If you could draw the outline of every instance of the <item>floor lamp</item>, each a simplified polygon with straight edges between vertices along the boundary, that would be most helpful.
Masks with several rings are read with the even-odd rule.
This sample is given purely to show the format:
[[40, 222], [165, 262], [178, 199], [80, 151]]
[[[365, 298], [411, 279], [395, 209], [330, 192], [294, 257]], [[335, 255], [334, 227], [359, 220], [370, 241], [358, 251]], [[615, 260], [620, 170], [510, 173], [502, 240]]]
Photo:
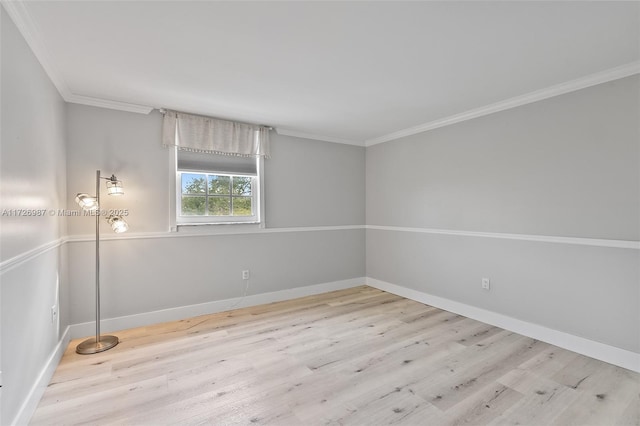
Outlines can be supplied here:
[[[81, 206], [83, 210], [94, 212], [96, 220], [96, 245], [95, 262], [96, 266], [95, 271], [96, 315], [96, 331], [95, 336], [84, 341], [76, 347], [77, 354], [93, 354], [105, 351], [112, 348], [120, 342], [116, 336], [108, 335], [101, 336], [100, 331], [100, 253], [99, 249], [100, 237], [100, 218], [102, 214], [100, 207], [100, 179], [106, 180], [107, 193], [110, 195], [124, 195], [122, 184], [114, 175], [108, 178], [102, 177], [100, 170], [96, 170], [96, 196], [91, 196], [85, 193], [79, 193], [76, 197], [76, 202]], [[115, 215], [110, 215], [105, 218], [111, 226], [113, 231], [117, 233], [125, 232], [128, 228], [127, 224], [121, 216]]]

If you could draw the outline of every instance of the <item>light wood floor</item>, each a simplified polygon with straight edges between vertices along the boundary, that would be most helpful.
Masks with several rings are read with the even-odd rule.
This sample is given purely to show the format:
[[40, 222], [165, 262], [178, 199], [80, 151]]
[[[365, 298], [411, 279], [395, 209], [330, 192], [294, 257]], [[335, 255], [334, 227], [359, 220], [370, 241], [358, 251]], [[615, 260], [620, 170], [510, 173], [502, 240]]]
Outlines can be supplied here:
[[144, 425], [183, 424], [372, 425], [376, 424], [435, 425], [475, 424], [586, 425], [640, 424], [640, 375], [548, 344], [368, 287], [360, 287], [306, 298], [204, 316], [116, 333], [122, 341], [117, 347], [101, 354], [84, 356], [73, 353], [77, 341], [71, 342], [32, 420], [32, 424], [110, 424]]

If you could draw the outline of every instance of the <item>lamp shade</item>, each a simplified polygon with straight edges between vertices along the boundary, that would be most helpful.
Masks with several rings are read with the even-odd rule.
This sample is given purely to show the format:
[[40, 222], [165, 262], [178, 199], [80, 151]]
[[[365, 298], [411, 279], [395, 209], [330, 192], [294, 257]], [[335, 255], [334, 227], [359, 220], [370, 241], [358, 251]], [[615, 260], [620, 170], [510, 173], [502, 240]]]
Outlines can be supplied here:
[[112, 229], [115, 233], [122, 233], [127, 231], [128, 229], [128, 225], [124, 219], [120, 216], [114, 215], [112, 215], [107, 218], [107, 222], [111, 225]]
[[98, 202], [96, 198], [89, 195], [85, 193], [78, 193], [75, 200], [80, 206], [83, 210], [87, 210], [89, 211], [98, 209]]
[[106, 181], [107, 193], [110, 195], [123, 195], [124, 193], [122, 182], [116, 179], [116, 177], [112, 175], [111, 178]]

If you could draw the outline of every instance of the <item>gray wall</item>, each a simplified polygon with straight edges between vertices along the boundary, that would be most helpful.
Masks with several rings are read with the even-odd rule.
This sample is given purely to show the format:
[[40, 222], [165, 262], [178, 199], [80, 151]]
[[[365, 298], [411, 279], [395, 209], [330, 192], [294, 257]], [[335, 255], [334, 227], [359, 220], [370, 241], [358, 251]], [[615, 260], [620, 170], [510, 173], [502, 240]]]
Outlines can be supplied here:
[[[4, 9], [0, 6], [1, 22], [1, 84], [0, 209], [60, 209], [65, 207], [66, 188], [65, 177], [65, 104]], [[4, 268], [0, 273], [0, 367], [3, 372], [3, 388], [0, 424], [11, 424], [68, 324], [68, 312], [66, 280], [66, 260], [64, 248], [57, 247], [8, 269]], [[6, 261], [43, 245], [57, 240], [65, 234], [65, 219], [47, 215], [41, 218], [0, 216], [0, 261]], [[59, 321], [52, 323], [50, 319], [50, 307], [57, 303], [61, 304]]]
[[[67, 178], [69, 185], [67, 200], [69, 208], [76, 209], [74, 198], [77, 192], [93, 192], [95, 187], [95, 170], [100, 169], [103, 174], [114, 173], [122, 180], [125, 187], [125, 197], [103, 197], [103, 205], [108, 208], [129, 208], [130, 214], [127, 218], [132, 233], [163, 232], [169, 230], [169, 185], [173, 183], [168, 149], [161, 147], [161, 114], [156, 111], [146, 115], [125, 112], [74, 104], [68, 104], [68, 161]], [[272, 159], [265, 160], [265, 174], [266, 224], [268, 228], [363, 225], [365, 214], [364, 170], [365, 162], [365, 148], [286, 136], [271, 132]], [[87, 218], [70, 218], [69, 235], [91, 234], [95, 223]]]
[[[634, 76], [465, 122], [367, 148], [366, 156], [367, 224], [384, 226], [638, 241], [640, 234], [640, 193], [639, 76]], [[640, 353], [639, 259], [637, 250], [397, 231], [371, 229], [367, 231], [367, 274], [371, 277], [468, 304]], [[492, 292], [482, 292], [479, 285], [483, 277], [492, 278]]]
[[[68, 156], [67, 179], [69, 183], [68, 206], [75, 209], [74, 192], [91, 191], [96, 169], [115, 174], [125, 183], [124, 197], [104, 197], [104, 208], [129, 208], [130, 233], [116, 239], [102, 242], [103, 319], [242, 296], [244, 288], [240, 270], [251, 270], [250, 295], [361, 277], [365, 276], [364, 229], [256, 233], [247, 235], [178, 236], [169, 234], [169, 188], [173, 181], [169, 160], [169, 150], [162, 147], [160, 138], [161, 116], [158, 112], [144, 115], [78, 105], [68, 105]], [[272, 158], [265, 161], [266, 224], [269, 231], [281, 228], [363, 225], [365, 213], [364, 184], [365, 148], [283, 136], [272, 132]], [[93, 242], [71, 241], [69, 245], [70, 259], [71, 323], [92, 321], [94, 311], [88, 301], [92, 300], [93, 260]], [[69, 219], [69, 234], [74, 235], [91, 235], [95, 226], [92, 218], [74, 217]], [[104, 225], [104, 237], [114, 236]]]
[[269, 228], [308, 226], [318, 226], [363, 225], [365, 220], [365, 148], [349, 145], [330, 143], [279, 135], [272, 132], [272, 159], [265, 161], [266, 183], [266, 223]]
[[[169, 230], [169, 194], [168, 187], [170, 180], [169, 151], [161, 147], [161, 114], [156, 111], [146, 115], [74, 104], [67, 104], [67, 179], [68, 185], [67, 204], [69, 209], [78, 209], [75, 199], [76, 193], [83, 192], [91, 194], [95, 193], [95, 172], [99, 169], [106, 177], [113, 173], [123, 181], [125, 195], [121, 197], [111, 197], [105, 194], [103, 186], [102, 207], [106, 209], [129, 209], [130, 214], [126, 218], [132, 232], [140, 233], [151, 232], [165, 232]], [[70, 217], [68, 223], [68, 235], [90, 235], [95, 232], [95, 220], [89, 217]], [[114, 235], [110, 232], [106, 234], [108, 227], [105, 221], [103, 228], [105, 235]]]
[[638, 107], [639, 79], [635, 76], [594, 87], [371, 147], [367, 151], [367, 224], [380, 225], [629, 240], [640, 239], [639, 203], [640, 183], [638, 163], [639, 149]]
[[[247, 295], [252, 295], [355, 278], [364, 277], [364, 229], [348, 230], [271, 233], [243, 235], [117, 240], [106, 241], [101, 244], [102, 262], [102, 315], [104, 319], [239, 297], [243, 295], [245, 284], [241, 278], [241, 270], [248, 269], [252, 272]], [[88, 301], [93, 300], [93, 243], [75, 242], [69, 245], [69, 255], [74, 263], [70, 272], [71, 304], [71, 322], [75, 324], [90, 321], [94, 318], [94, 309]]]

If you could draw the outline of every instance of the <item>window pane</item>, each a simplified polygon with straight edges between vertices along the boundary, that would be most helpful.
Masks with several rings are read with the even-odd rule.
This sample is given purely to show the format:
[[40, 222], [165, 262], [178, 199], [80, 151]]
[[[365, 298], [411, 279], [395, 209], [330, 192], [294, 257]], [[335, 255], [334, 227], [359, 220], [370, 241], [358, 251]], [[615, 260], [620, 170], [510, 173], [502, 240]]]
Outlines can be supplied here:
[[230, 182], [231, 180], [229, 176], [209, 175], [209, 194], [230, 194]]
[[209, 198], [209, 215], [218, 216], [226, 216], [230, 215], [231, 205], [231, 201], [229, 197], [221, 197], [215, 196]]
[[181, 177], [182, 183], [181, 181], [182, 193], [185, 194], [204, 194], [206, 189], [206, 175], [202, 174], [182, 173]]
[[252, 216], [252, 197], [233, 197], [233, 216]]
[[205, 215], [205, 203], [206, 201], [204, 196], [182, 196], [182, 215]]
[[251, 196], [251, 188], [252, 178], [248, 177], [234, 176], [233, 179], [233, 195], [244, 195]]

